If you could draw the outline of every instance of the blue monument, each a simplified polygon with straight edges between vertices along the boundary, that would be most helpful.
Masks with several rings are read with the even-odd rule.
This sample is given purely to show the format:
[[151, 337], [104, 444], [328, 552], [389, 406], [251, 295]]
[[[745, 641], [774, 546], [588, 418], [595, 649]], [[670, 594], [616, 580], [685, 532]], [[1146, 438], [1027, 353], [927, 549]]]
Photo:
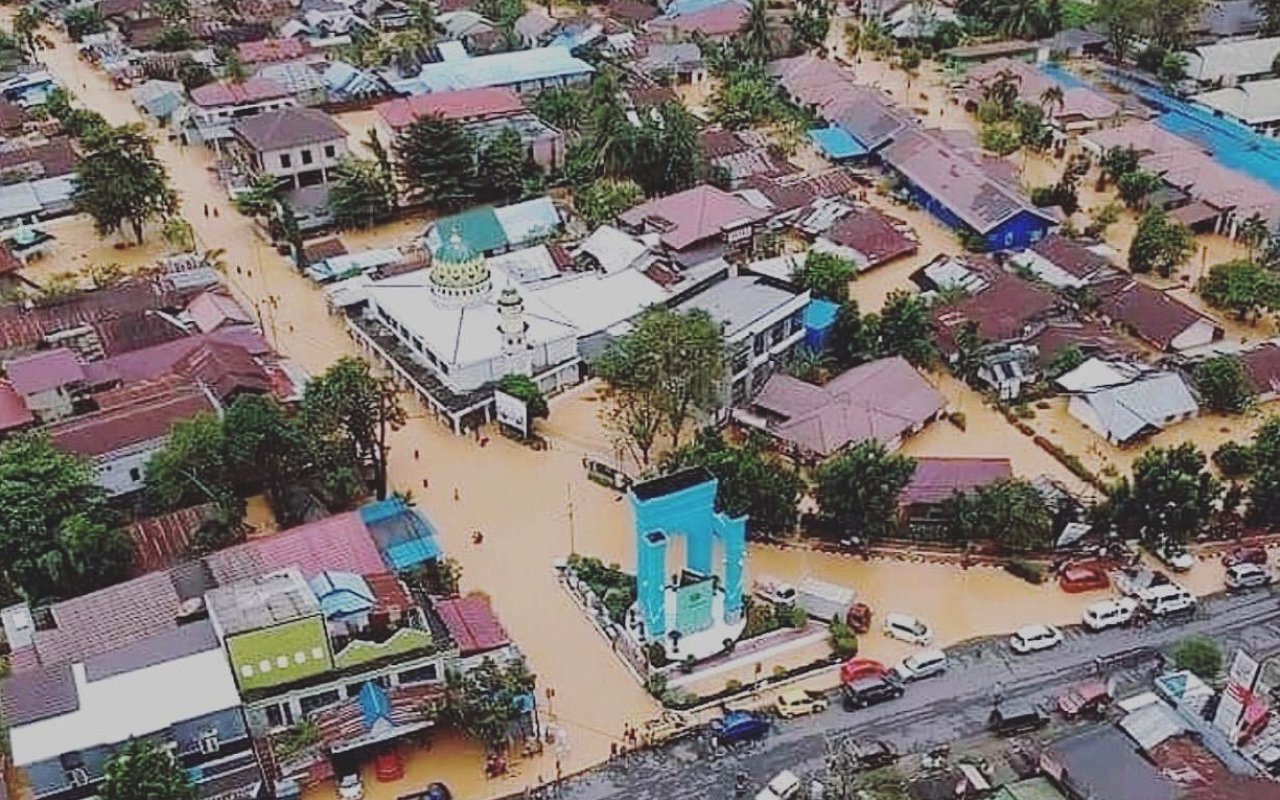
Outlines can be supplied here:
[[[644, 639], [671, 641], [677, 654], [710, 655], [721, 650], [725, 638], [736, 639], [743, 625], [743, 587], [746, 550], [746, 517], [731, 517], [715, 509], [718, 480], [703, 468], [694, 468], [632, 485], [629, 494], [635, 520], [637, 548], [637, 614]], [[667, 549], [676, 537], [683, 537], [686, 560], [674, 578], [668, 579]], [[720, 545], [722, 569], [716, 571], [716, 543]]]

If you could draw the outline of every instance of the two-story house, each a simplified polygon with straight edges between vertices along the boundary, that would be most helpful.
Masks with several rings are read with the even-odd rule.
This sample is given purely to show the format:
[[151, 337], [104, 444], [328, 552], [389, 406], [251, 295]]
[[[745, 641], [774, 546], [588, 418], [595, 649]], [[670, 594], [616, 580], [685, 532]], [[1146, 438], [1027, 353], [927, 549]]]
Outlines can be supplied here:
[[237, 120], [296, 105], [297, 101], [285, 86], [265, 77], [253, 77], [241, 83], [223, 82], [208, 84], [191, 90], [189, 104], [181, 136], [185, 142], [200, 142], [217, 147], [232, 137], [232, 126]]
[[330, 171], [348, 154], [347, 131], [323, 111], [311, 108], [288, 107], [238, 120], [231, 126], [240, 163], [253, 175], [268, 174], [296, 189], [328, 183]]
[[4, 362], [4, 369], [14, 390], [22, 399], [27, 409], [41, 422], [49, 423], [71, 416], [77, 395], [84, 387], [85, 373], [80, 361], [72, 351], [66, 348], [55, 348]]

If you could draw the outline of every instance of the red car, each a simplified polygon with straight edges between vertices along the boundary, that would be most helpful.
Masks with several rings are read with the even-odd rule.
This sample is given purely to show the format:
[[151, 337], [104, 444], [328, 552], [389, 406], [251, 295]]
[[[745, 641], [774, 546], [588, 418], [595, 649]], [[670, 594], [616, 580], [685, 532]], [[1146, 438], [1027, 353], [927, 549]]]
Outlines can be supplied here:
[[1062, 590], [1069, 593], [1076, 593], [1109, 588], [1110, 581], [1105, 567], [1098, 562], [1071, 562], [1064, 565], [1059, 572], [1059, 585]]
[[1248, 563], [1263, 565], [1268, 564], [1268, 554], [1265, 548], [1258, 546], [1248, 546], [1244, 547], [1238, 547], [1222, 555], [1222, 563], [1227, 567]]
[[375, 760], [375, 774], [378, 782], [383, 783], [397, 781], [403, 778], [405, 773], [403, 760], [396, 751], [386, 751], [378, 754]]
[[862, 658], [851, 658], [841, 666], [841, 684], [847, 684], [857, 681], [884, 676], [888, 673], [888, 669], [881, 663], [872, 659]]
[[1106, 685], [1100, 682], [1089, 682], [1072, 687], [1058, 699], [1058, 708], [1067, 718], [1074, 718], [1083, 714], [1097, 714], [1111, 701]]

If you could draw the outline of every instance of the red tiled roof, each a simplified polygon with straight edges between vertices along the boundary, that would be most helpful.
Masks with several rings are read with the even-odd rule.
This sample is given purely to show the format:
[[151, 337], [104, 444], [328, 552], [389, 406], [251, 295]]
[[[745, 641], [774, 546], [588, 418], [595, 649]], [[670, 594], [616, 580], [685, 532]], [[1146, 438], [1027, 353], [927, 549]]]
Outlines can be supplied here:
[[225, 82], [210, 83], [193, 89], [190, 94], [193, 103], [205, 108], [218, 106], [247, 104], [289, 97], [289, 92], [274, 80], [261, 77], [253, 77], [241, 83]]
[[81, 293], [29, 309], [16, 305], [0, 306], [0, 351], [32, 347], [48, 334], [80, 326], [141, 314], [147, 310], [169, 307], [174, 295], [151, 282], [143, 280], [131, 280], [106, 289]]
[[479, 593], [473, 593], [463, 597], [433, 601], [434, 607], [463, 656], [481, 653], [511, 644], [509, 636], [492, 610], [488, 597]]
[[4, 362], [4, 368], [12, 386], [18, 393], [28, 396], [85, 380], [85, 373], [79, 360], [73, 352], [66, 348], [56, 348]]
[[1099, 306], [1099, 312], [1109, 320], [1122, 323], [1128, 327], [1138, 336], [1162, 350], [1168, 349], [1175, 338], [1200, 321], [1208, 319], [1191, 307], [1161, 291], [1135, 281], [1130, 281], [1112, 294], [1104, 298]]
[[711, 37], [725, 36], [739, 32], [745, 27], [749, 13], [747, 8], [734, 0], [727, 1], [697, 12], [672, 18], [665, 18], [654, 20], [649, 23], [651, 28], [668, 30], [686, 34], [700, 34]]
[[525, 110], [525, 104], [518, 94], [506, 87], [483, 87], [417, 95], [389, 100], [378, 104], [377, 111], [385, 123], [393, 130], [401, 130], [422, 117], [437, 116], [451, 120], [469, 120], [490, 119], [514, 115]]
[[917, 458], [915, 472], [899, 498], [900, 505], [934, 504], [943, 502], [956, 493], [967, 493], [998, 481], [1012, 478], [1012, 467], [1008, 458], [994, 457], [990, 458]]
[[6, 382], [0, 382], [0, 432], [10, 431], [34, 423], [35, 419], [22, 397]]
[[252, 355], [260, 355], [270, 352], [269, 345], [255, 329], [244, 326], [233, 326], [207, 334], [188, 336], [149, 347], [128, 352], [85, 365], [86, 380], [92, 385], [99, 386], [115, 382], [130, 383], [159, 378], [172, 372], [177, 364], [193, 351], [205, 343], [219, 343], [236, 345]]
[[826, 233], [826, 237], [836, 244], [851, 248], [866, 257], [868, 261], [867, 268], [874, 267], [914, 253], [919, 249], [917, 243], [902, 232], [882, 213], [872, 208], [867, 208], [848, 215], [837, 221]]
[[11, 149], [0, 151], [0, 171], [4, 171], [39, 163], [39, 177], [54, 177], [68, 174], [74, 171], [78, 158], [69, 139], [65, 137], [58, 137], [37, 145], [23, 146]]
[[1093, 251], [1085, 243], [1077, 242], [1055, 233], [1046, 237], [1032, 246], [1032, 251], [1074, 277], [1085, 279], [1112, 268], [1111, 260]]
[[48, 430], [53, 443], [60, 449], [90, 458], [101, 457], [131, 446], [139, 445], [166, 437], [175, 423], [192, 418], [201, 413], [213, 412], [215, 408], [203, 390], [182, 389], [152, 397], [146, 402], [98, 411], [54, 424]]
[[135, 549], [134, 572], [139, 575], [168, 568], [186, 559], [190, 553], [193, 535], [208, 518], [213, 507], [212, 503], [178, 510], [166, 514], [139, 519], [127, 528], [127, 533], [133, 541]]
[[320, 572], [331, 570], [352, 572], [363, 576], [385, 572], [387, 568], [368, 530], [358, 512], [347, 512], [238, 545], [209, 555], [205, 560], [217, 581], [222, 585], [295, 565], [308, 580]]
[[342, 241], [336, 237], [331, 237], [305, 244], [303, 250], [306, 261], [312, 263], [347, 254], [347, 249]]
[[1057, 296], [1029, 282], [1001, 272], [991, 272], [992, 284], [983, 290], [954, 304], [934, 307], [932, 314], [939, 341], [948, 350], [953, 347], [955, 337], [964, 326], [970, 323], [976, 324], [978, 337], [985, 342], [1008, 342], [1022, 339], [1028, 333], [1026, 327], [1058, 306]]
[[251, 325], [254, 319], [231, 296], [219, 291], [204, 291], [195, 297], [188, 305], [186, 311], [201, 332], [209, 333], [228, 324]]
[[242, 61], [247, 64], [256, 63], [282, 62], [297, 59], [306, 55], [310, 49], [308, 44], [304, 40], [296, 39], [264, 39], [259, 41], [240, 43], [237, 48]]
[[230, 343], [205, 342], [174, 364], [174, 371], [207, 387], [221, 400], [225, 400], [237, 392], [269, 393], [272, 389], [272, 382], [264, 368], [242, 347]]
[[648, 21], [657, 17], [659, 13], [658, 9], [652, 4], [635, 0], [611, 0], [605, 9], [608, 17], [619, 20], [642, 22]]
[[675, 250], [683, 250], [721, 236], [723, 229], [732, 224], [762, 220], [769, 215], [741, 198], [713, 186], [704, 184], [684, 191], [647, 201], [621, 214], [620, 218], [625, 225], [639, 227], [651, 221], [665, 228], [660, 235], [663, 244]]
[[20, 106], [7, 102], [0, 102], [0, 130], [8, 132], [18, 132], [26, 122], [30, 120], [30, 114]]
[[1269, 395], [1280, 393], [1280, 346], [1273, 343], [1265, 343], [1240, 355], [1240, 360], [1251, 385], [1256, 393]]

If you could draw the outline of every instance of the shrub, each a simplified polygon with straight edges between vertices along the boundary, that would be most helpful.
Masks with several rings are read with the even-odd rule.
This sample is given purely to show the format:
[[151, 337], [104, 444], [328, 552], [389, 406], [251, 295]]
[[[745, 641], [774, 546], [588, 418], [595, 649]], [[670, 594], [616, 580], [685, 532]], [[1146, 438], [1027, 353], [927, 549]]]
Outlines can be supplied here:
[[651, 666], [655, 668], [661, 668], [667, 666], [670, 662], [663, 645], [659, 642], [651, 641], [645, 648], [646, 655]]
[[1250, 446], [1241, 444], [1233, 441], [1229, 441], [1220, 446], [1212, 455], [1212, 460], [1226, 478], [1238, 478], [1246, 476], [1252, 473], [1256, 466], [1253, 450]]
[[1014, 558], [1005, 562], [1003, 566], [1007, 572], [1032, 584], [1039, 585], [1043, 583], [1045, 579], [1044, 567], [1036, 563], [1022, 559]]
[[646, 683], [646, 687], [650, 695], [658, 699], [662, 700], [667, 691], [668, 681], [666, 674], [655, 674], [648, 677]]
[[837, 622], [830, 625], [828, 641], [833, 653], [843, 660], [855, 656], [858, 651], [858, 642], [853, 630], [843, 623]]
[[798, 606], [793, 606], [786, 609], [784, 613], [779, 615], [784, 617], [784, 623], [787, 627], [796, 628], [802, 628], [806, 626], [808, 622], [808, 614], [804, 609]]
[[1205, 681], [1214, 681], [1221, 671], [1223, 663], [1223, 653], [1218, 644], [1209, 637], [1198, 635], [1185, 638], [1178, 643], [1174, 652], [1175, 663], [1178, 668], [1188, 670], [1194, 673]]
[[740, 680], [734, 679], [729, 679], [725, 684], [725, 691], [732, 693], [739, 691], [743, 688], [743, 684]]

